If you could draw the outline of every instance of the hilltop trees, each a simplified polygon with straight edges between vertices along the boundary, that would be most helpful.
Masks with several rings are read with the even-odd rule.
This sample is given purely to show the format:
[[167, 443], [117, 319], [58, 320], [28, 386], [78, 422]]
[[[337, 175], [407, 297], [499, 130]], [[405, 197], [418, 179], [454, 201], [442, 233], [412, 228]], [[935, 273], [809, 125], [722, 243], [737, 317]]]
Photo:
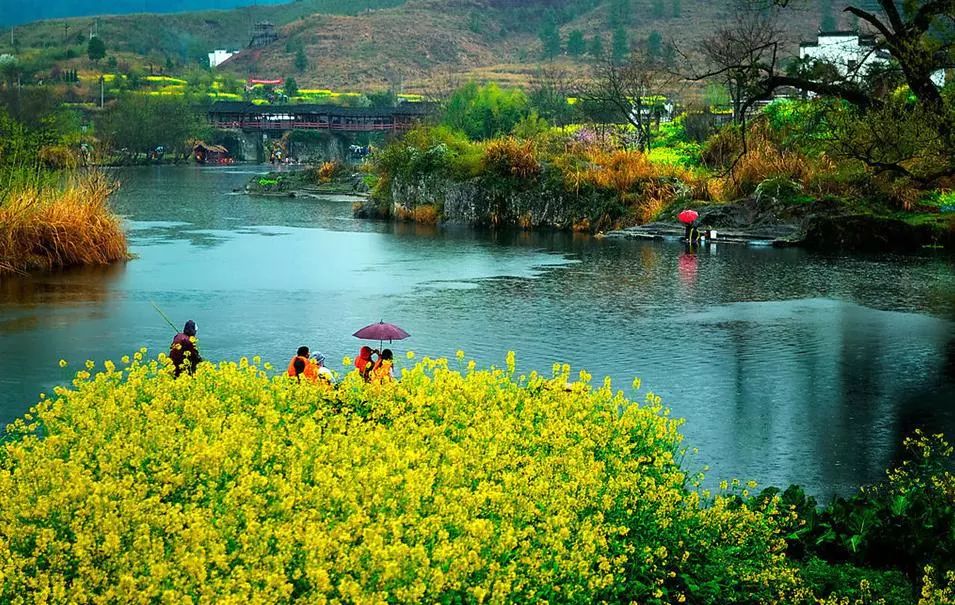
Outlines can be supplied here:
[[296, 53], [294, 61], [294, 67], [300, 72], [304, 72], [308, 67], [308, 59], [306, 54], [303, 48], [299, 48]]
[[547, 19], [544, 24], [539, 34], [542, 45], [542, 51], [544, 59], [551, 59], [559, 55], [561, 51], [562, 43], [560, 32], [556, 23], [551, 19]]
[[624, 60], [629, 52], [629, 45], [627, 31], [623, 26], [619, 26], [614, 29], [612, 37], [612, 46], [611, 50], [612, 58], [616, 61], [620, 61]]

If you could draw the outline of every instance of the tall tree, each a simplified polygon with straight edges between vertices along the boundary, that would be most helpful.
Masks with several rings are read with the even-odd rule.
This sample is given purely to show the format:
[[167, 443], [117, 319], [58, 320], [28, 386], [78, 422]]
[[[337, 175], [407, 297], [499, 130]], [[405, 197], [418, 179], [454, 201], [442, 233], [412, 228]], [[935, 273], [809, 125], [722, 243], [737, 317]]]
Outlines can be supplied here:
[[647, 54], [654, 59], [658, 59], [662, 57], [663, 53], [663, 35], [658, 31], [654, 30], [649, 34], [647, 41]]
[[665, 7], [664, 0], [652, 0], [651, 10], [653, 18], [658, 19], [662, 19], [665, 15]]
[[672, 15], [674, 18], [678, 18], [682, 16], [682, 4], [681, 0], [672, 0]]
[[608, 12], [608, 26], [613, 29], [630, 23], [631, 16], [632, 12], [630, 0], [611, 0]]
[[95, 63], [97, 63], [106, 56], [106, 46], [103, 40], [98, 36], [94, 36], [89, 39], [87, 46], [87, 52], [89, 59]]
[[628, 35], [626, 30], [623, 26], [619, 26], [613, 31], [611, 51], [612, 57], [615, 61], [621, 61], [626, 58], [629, 52], [629, 48]]
[[542, 53], [544, 58], [550, 59], [559, 55], [561, 50], [562, 44], [560, 32], [556, 23], [552, 19], [547, 19], [540, 30], [539, 35], [542, 45]]
[[567, 50], [568, 54], [575, 57], [583, 55], [586, 51], [586, 43], [583, 32], [579, 30], [574, 30], [570, 32], [567, 43]]
[[303, 48], [299, 48], [296, 53], [294, 63], [294, 67], [300, 72], [304, 72], [308, 67], [308, 59], [306, 54]]
[[531, 82], [528, 95], [531, 107], [544, 119], [557, 126], [564, 126], [572, 122], [573, 116], [573, 107], [569, 104], [568, 99], [574, 93], [574, 87], [569, 74], [564, 70], [552, 65], [539, 68]]
[[588, 46], [588, 54], [595, 58], [599, 58], [603, 56], [604, 52], [604, 46], [602, 38], [599, 34], [594, 34]]
[[285, 95], [291, 99], [293, 97], [298, 96], [299, 88], [296, 80], [292, 77], [288, 77], [285, 81], [284, 88]]

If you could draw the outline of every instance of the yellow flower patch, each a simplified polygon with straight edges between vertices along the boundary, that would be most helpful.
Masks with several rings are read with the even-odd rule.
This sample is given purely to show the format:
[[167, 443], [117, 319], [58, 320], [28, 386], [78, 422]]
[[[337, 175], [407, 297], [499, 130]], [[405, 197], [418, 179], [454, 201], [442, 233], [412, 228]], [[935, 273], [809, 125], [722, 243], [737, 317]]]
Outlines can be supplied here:
[[553, 378], [513, 377], [514, 359], [509, 356], [503, 369], [452, 371], [446, 361], [427, 359], [403, 371], [399, 382], [367, 385], [353, 372], [335, 389], [274, 377], [247, 361], [200, 366], [195, 376], [173, 379], [167, 357], [140, 363], [138, 354], [97, 374], [78, 372], [71, 388], [60, 387], [11, 427], [0, 449], [0, 602], [312, 603], [523, 602], [683, 602], [718, 570], [722, 590], [779, 592], [795, 583], [772, 523], [772, 512], [751, 510], [728, 499], [702, 500], [677, 462], [680, 447], [679, 422], [665, 416], [656, 397], [650, 404], [636, 405], [608, 386], [592, 387], [585, 371], [568, 387], [569, 367]]

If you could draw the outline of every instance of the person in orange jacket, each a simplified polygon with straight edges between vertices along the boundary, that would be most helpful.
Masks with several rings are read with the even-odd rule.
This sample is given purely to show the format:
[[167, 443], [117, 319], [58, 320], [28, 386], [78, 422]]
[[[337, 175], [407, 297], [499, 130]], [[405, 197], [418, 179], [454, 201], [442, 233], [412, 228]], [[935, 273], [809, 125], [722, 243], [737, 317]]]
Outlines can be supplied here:
[[371, 373], [376, 364], [373, 356], [377, 351], [368, 346], [362, 346], [360, 350], [359, 354], [354, 363], [355, 367], [359, 372], [364, 380], [367, 382], [371, 379]]
[[313, 362], [309, 359], [310, 349], [306, 346], [302, 346], [298, 348], [297, 353], [291, 360], [287, 372], [288, 376], [301, 380], [303, 376], [308, 382], [317, 383], [319, 378], [317, 364]]

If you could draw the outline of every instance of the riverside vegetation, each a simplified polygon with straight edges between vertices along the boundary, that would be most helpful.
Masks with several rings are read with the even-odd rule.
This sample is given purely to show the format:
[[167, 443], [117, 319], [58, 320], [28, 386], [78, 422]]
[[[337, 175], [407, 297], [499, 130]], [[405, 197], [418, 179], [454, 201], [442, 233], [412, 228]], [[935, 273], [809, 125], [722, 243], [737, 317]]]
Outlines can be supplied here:
[[127, 258], [127, 241], [120, 219], [109, 210], [108, 199], [114, 186], [102, 173], [78, 168], [79, 156], [70, 148], [79, 144], [72, 129], [57, 121], [56, 116], [47, 116], [37, 125], [29, 126], [12, 119], [0, 108], [0, 273], [23, 273], [81, 265], [106, 264]]
[[[501, 100], [485, 89], [471, 94], [466, 103], [450, 103], [439, 125], [419, 128], [379, 151], [373, 159], [373, 201], [359, 212], [408, 220], [469, 222], [489, 225], [550, 226], [597, 231], [645, 223], [682, 206], [698, 207], [754, 199], [809, 212], [819, 205], [838, 215], [874, 217], [924, 230], [923, 242], [950, 241], [955, 230], [955, 180], [944, 177], [928, 182], [870, 169], [865, 163], [838, 151], [850, 133], [834, 125], [836, 115], [848, 121], [851, 110], [824, 100], [782, 100], [772, 103], [748, 124], [714, 128], [712, 114], [690, 112], [655, 128], [651, 145], [641, 152], [631, 147], [635, 133], [629, 128], [588, 126], [550, 127], [530, 97]], [[933, 160], [930, 149], [918, 160], [923, 168]]]
[[703, 473], [688, 471], [679, 426], [655, 395], [634, 382], [635, 399], [558, 364], [550, 377], [516, 373], [513, 353], [500, 368], [479, 369], [460, 352], [453, 361], [425, 359], [402, 371], [399, 382], [367, 385], [353, 372], [335, 388], [291, 381], [257, 359], [201, 365], [196, 375], [174, 379], [166, 355], [148, 361], [145, 349], [96, 371], [93, 361], [9, 427], [0, 448], [0, 601], [5, 602], [298, 602], [556, 602], [890, 604], [936, 605], [951, 602], [955, 580], [951, 572], [955, 542], [951, 448], [938, 437], [918, 435], [906, 443], [912, 456], [889, 474], [884, 484], [820, 510], [798, 490], [754, 492], [755, 483], [723, 482], [714, 494], [703, 487]]

